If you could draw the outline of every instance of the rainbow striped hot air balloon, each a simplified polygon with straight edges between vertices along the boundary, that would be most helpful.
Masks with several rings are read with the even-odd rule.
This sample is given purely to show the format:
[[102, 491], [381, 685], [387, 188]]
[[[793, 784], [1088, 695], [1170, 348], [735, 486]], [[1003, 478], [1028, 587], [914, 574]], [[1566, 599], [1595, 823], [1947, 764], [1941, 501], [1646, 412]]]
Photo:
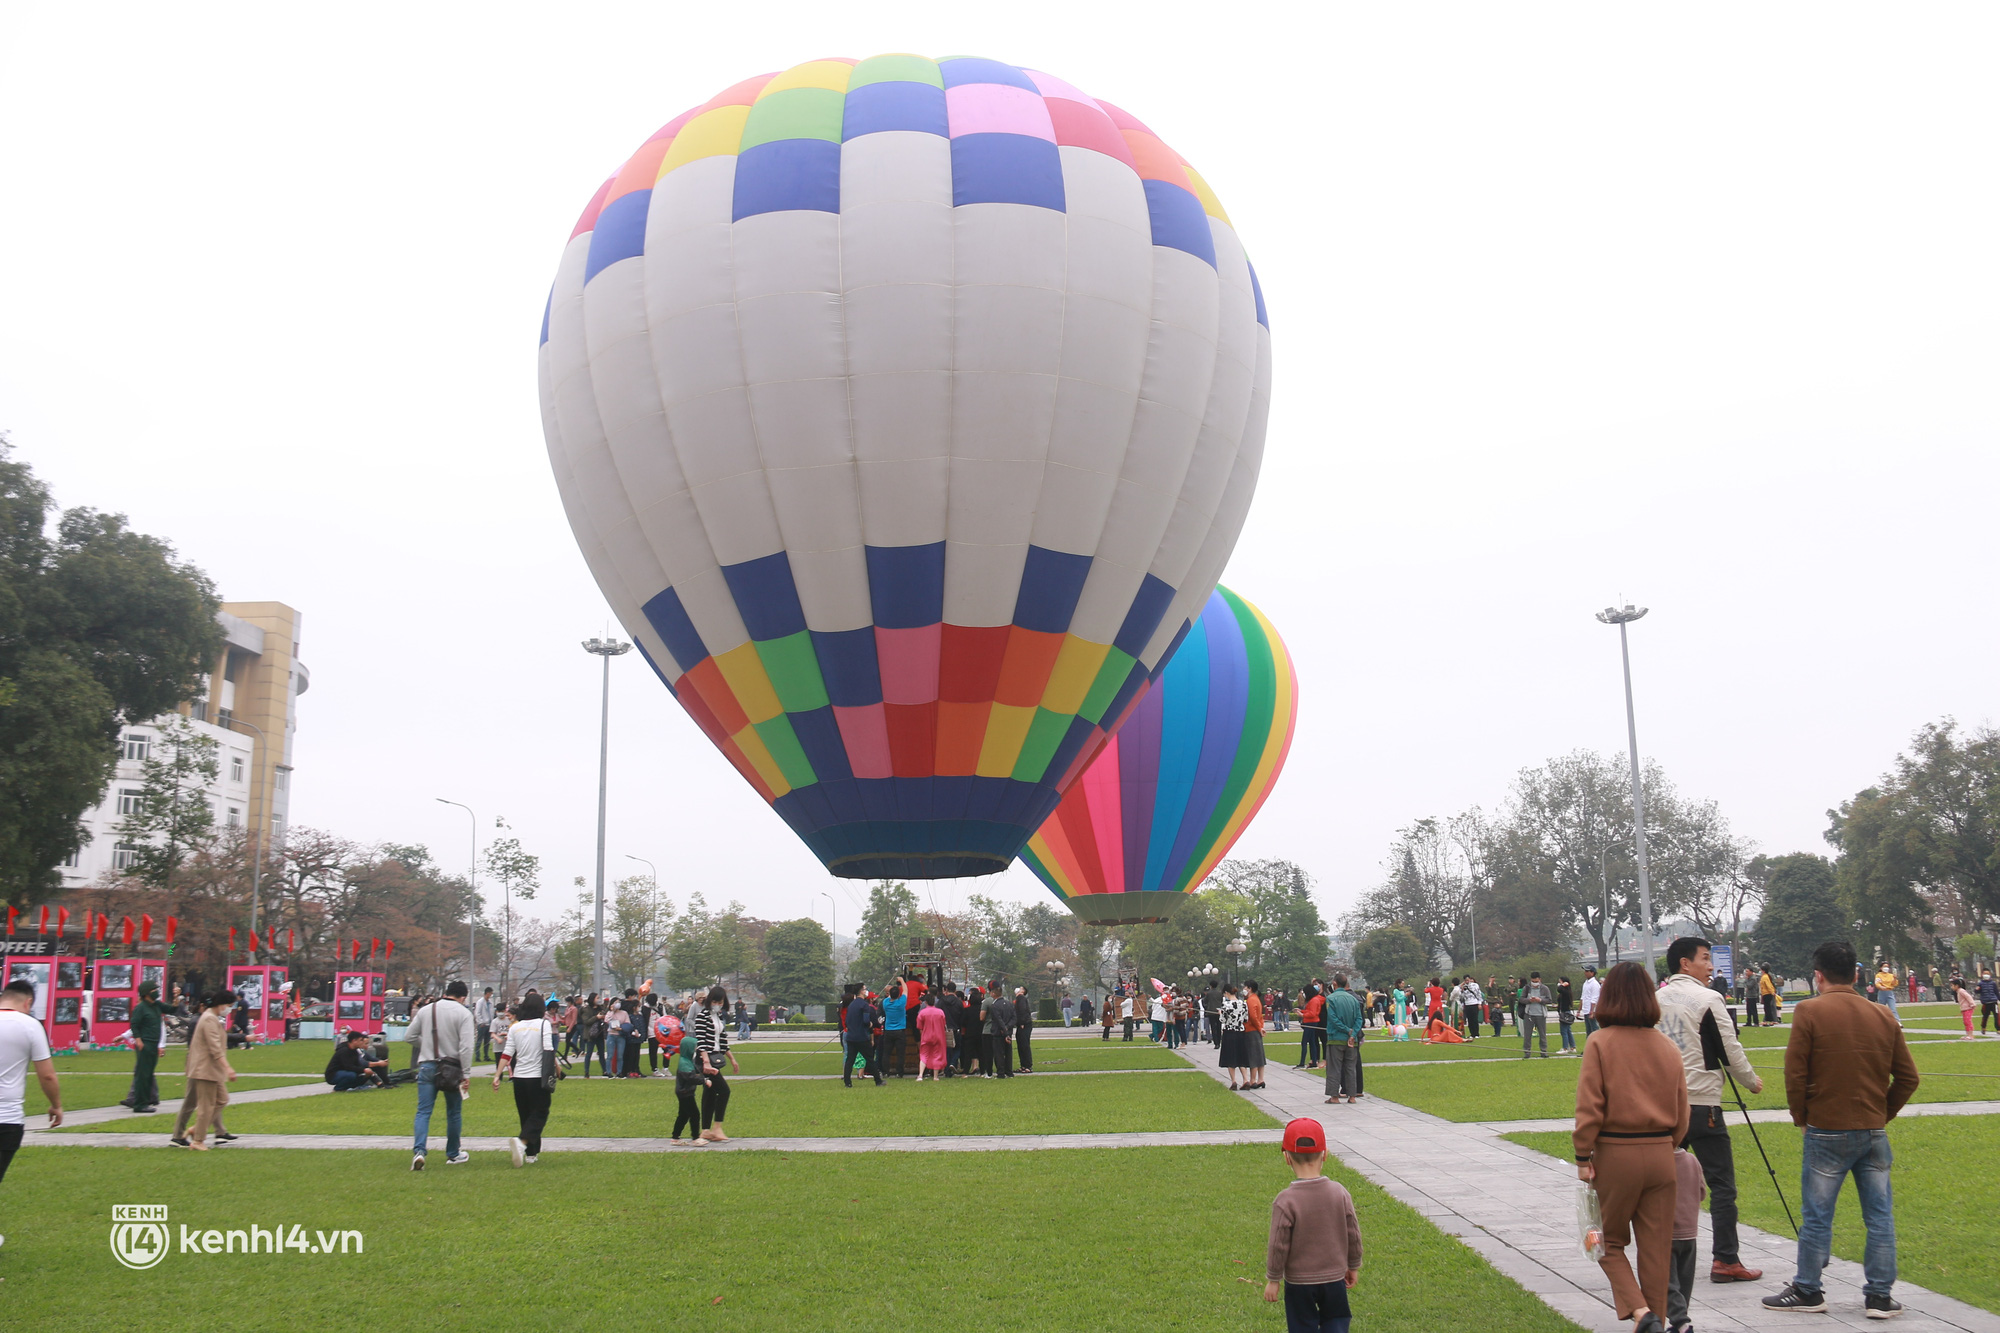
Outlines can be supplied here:
[[1230, 590], [1218, 587], [1162, 674], [1034, 835], [1020, 858], [1080, 919], [1099, 925], [1160, 921], [1203, 880], [1233, 845], [1274, 786], [1289, 748], [1296, 717], [1297, 678], [1284, 643], [1263, 613]]

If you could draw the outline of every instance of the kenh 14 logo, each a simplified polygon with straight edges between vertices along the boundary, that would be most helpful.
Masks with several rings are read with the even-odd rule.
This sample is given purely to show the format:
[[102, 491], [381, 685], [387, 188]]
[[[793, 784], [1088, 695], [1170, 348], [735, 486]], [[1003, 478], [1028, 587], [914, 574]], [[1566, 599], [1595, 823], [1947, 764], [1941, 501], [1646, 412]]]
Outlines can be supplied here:
[[114, 1257], [127, 1268], [141, 1271], [156, 1266], [171, 1249], [193, 1255], [252, 1254], [302, 1255], [363, 1254], [364, 1236], [359, 1230], [309, 1231], [301, 1224], [286, 1225], [281, 1222], [268, 1229], [254, 1224], [244, 1229], [192, 1229], [184, 1223], [178, 1224], [178, 1247], [170, 1231], [167, 1205], [114, 1205], [110, 1244]]

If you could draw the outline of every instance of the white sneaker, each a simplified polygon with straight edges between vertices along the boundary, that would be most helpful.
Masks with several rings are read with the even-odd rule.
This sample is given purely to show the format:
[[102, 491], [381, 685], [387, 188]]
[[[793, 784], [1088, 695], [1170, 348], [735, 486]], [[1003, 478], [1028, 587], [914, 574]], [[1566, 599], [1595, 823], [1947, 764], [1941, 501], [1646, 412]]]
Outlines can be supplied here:
[[422, 1154], [414, 1154], [410, 1168], [412, 1172], [422, 1172], [425, 1168], [425, 1156]]
[[537, 1155], [528, 1155], [524, 1157], [525, 1164], [534, 1164], [537, 1160]]
[[525, 1146], [520, 1138], [514, 1137], [509, 1140], [510, 1151], [513, 1165], [518, 1168], [522, 1166], [526, 1160]]
[[454, 1165], [465, 1164], [469, 1162], [469, 1153], [462, 1150], [455, 1156], [448, 1157], [446, 1160], [446, 1165]]

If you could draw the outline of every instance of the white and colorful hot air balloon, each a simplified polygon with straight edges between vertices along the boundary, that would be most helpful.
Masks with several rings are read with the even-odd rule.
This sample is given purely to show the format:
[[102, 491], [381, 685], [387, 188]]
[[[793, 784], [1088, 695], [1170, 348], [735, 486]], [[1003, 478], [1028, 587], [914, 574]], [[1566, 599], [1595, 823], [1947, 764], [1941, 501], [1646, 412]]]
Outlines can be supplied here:
[[1202, 178], [1136, 118], [1047, 74], [983, 58], [822, 60], [745, 81], [676, 118], [645, 142], [589, 202], [564, 254], [544, 319], [539, 369], [546, 436], [562, 500], [588, 563], [617, 616], [706, 735], [837, 876], [930, 878], [1001, 871], [1053, 809], [1083, 759], [1126, 717], [1210, 595], [1242, 527], [1258, 473], [1268, 407], [1270, 346], [1262, 291], [1227, 216]]

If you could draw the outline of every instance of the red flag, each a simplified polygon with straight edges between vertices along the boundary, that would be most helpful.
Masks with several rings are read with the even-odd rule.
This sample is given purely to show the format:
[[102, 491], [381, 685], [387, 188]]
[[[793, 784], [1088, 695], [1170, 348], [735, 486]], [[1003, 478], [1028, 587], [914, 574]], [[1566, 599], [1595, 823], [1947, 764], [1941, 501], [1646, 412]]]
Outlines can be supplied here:
[[10, 937], [14, 935], [15, 931], [15, 920], [20, 914], [20, 910], [9, 906], [8, 910], [7, 933]]
[[381, 947], [381, 940], [378, 938], [371, 938], [371, 965], [375, 960], [376, 956]]
[[105, 914], [92, 912], [87, 914], [92, 917], [92, 932], [91, 939], [96, 940], [104, 940], [108, 938], [109, 918]]
[[171, 946], [174, 942], [177, 931], [178, 919], [171, 915], [167, 917], [165, 936], [166, 943]]
[[58, 907], [57, 932], [59, 941], [65, 930], [70, 914], [68, 907]]
[[295, 948], [295, 933], [291, 928], [287, 928], [286, 949], [287, 953], [292, 952]]
[[386, 941], [385, 955], [384, 953], [385, 962], [393, 956], [394, 942], [392, 938]]
[[251, 952], [256, 952], [260, 947], [257, 934], [253, 927], [248, 933], [248, 947]]
[[142, 914], [140, 925], [140, 938], [142, 943], [149, 943], [155, 920], [148, 914]]
[[121, 943], [122, 947], [129, 948], [134, 940], [135, 926], [130, 917], [126, 916], [122, 920]]
[[232, 927], [228, 929], [228, 940], [227, 951], [232, 952], [236, 951], [236, 928]]
[[358, 960], [359, 945], [360, 941], [356, 939], [351, 940], [350, 957], [350, 961]]
[[41, 905], [38, 929], [38, 935], [46, 935], [49, 922], [49, 910], [47, 905]]

